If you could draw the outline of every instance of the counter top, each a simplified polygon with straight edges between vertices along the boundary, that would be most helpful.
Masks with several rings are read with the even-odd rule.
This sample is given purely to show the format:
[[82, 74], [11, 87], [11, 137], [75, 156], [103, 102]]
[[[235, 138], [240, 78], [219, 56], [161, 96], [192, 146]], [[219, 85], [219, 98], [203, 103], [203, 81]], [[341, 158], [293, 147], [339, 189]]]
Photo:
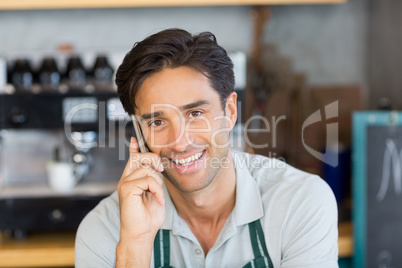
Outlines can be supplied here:
[[353, 227], [351, 222], [343, 222], [338, 225], [339, 238], [338, 236], [338, 246], [339, 250], [338, 254], [339, 258], [345, 257], [349, 257], [353, 256], [353, 245], [354, 247], [353, 240]]
[[[0, 267], [74, 267], [74, 248], [75, 232], [68, 232], [66, 233], [39, 233], [30, 235], [27, 239], [20, 240], [11, 239], [0, 232]], [[348, 222], [339, 224], [339, 237], [338, 241], [339, 249], [339, 258], [352, 256], [353, 252], [352, 223]]]
[[29, 235], [27, 239], [18, 240], [10, 238], [1, 233], [0, 234], [0, 267], [63, 267], [74, 266], [74, 250], [75, 232], [67, 232], [65, 233], [40, 233]]

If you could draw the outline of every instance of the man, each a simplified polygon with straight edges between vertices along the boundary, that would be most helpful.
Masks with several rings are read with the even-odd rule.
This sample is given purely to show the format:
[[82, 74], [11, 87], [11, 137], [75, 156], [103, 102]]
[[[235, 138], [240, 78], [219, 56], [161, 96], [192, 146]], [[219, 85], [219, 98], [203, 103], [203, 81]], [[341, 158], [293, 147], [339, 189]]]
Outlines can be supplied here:
[[233, 66], [224, 49], [217, 44], [214, 36], [210, 32], [193, 36], [184, 30], [170, 29], [155, 34], [136, 44], [126, 56], [117, 72], [116, 81], [120, 98], [126, 111], [137, 118], [150, 151], [140, 154], [136, 138], [131, 138], [130, 159], [119, 182], [117, 191], [100, 203], [81, 223], [76, 237], [76, 267], [307, 267], [326, 268], [337, 267], [337, 212], [336, 203], [330, 188], [318, 177], [302, 172], [280, 161], [234, 151], [229, 148], [229, 133], [237, 119]]

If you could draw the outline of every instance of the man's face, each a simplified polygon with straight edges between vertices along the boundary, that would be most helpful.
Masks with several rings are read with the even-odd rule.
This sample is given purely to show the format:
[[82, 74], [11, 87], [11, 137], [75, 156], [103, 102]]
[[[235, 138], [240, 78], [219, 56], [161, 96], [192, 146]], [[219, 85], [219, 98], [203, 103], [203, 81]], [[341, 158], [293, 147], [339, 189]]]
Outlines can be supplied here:
[[237, 118], [236, 101], [236, 94], [232, 93], [228, 98], [225, 109], [222, 108], [219, 95], [211, 86], [208, 78], [199, 72], [189, 67], [180, 67], [172, 69], [166, 68], [159, 72], [151, 75], [144, 82], [136, 96], [136, 101], [138, 108], [134, 112], [139, 119], [146, 142], [151, 151], [161, 157], [165, 167], [164, 176], [179, 190], [185, 192], [193, 192], [203, 189], [209, 185], [217, 175], [229, 167], [227, 159], [229, 148], [229, 132], [232, 128]]

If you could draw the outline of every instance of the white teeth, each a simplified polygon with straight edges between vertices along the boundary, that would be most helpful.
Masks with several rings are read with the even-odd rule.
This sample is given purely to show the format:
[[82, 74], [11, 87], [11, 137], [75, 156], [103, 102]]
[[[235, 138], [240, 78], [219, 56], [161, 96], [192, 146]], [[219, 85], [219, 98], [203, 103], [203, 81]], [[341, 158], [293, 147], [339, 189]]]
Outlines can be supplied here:
[[196, 153], [198, 154], [192, 155], [192, 156], [185, 159], [173, 159], [174, 163], [177, 165], [188, 165], [196, 160], [197, 160], [202, 156], [203, 152], [199, 153]]

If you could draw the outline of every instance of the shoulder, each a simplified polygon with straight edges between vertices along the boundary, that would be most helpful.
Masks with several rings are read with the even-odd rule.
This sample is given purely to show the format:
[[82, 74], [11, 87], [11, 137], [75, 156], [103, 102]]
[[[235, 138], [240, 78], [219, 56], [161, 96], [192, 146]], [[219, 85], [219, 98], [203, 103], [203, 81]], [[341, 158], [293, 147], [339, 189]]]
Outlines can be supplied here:
[[265, 217], [264, 221], [272, 221], [273, 216], [277, 228], [283, 230], [291, 223], [296, 225], [302, 223], [307, 224], [306, 221], [310, 224], [321, 222], [316, 227], [328, 224], [334, 228], [337, 222], [337, 204], [333, 192], [325, 181], [317, 175], [310, 174], [295, 168], [281, 160], [269, 158], [259, 155], [248, 154], [235, 151], [233, 153], [237, 174], [241, 174], [242, 177], [248, 177], [256, 182], [259, 190]]
[[77, 231], [75, 245], [76, 246], [75, 255], [76, 267], [88, 267], [97, 264], [97, 267], [101, 267], [114, 266], [115, 258], [115, 248], [119, 240], [120, 224], [120, 220], [117, 191], [115, 192], [108, 197], [104, 199], [91, 211], [90, 211], [82, 221]]
[[[78, 230], [80, 235], [82, 231], [90, 231], [98, 228], [101, 229], [113, 229], [119, 226], [119, 211], [118, 196], [116, 191], [109, 196], [104, 199], [92, 210], [88, 213], [81, 223]], [[87, 234], [87, 232], [84, 233]]]
[[332, 191], [325, 181], [318, 176], [305, 172], [294, 167], [279, 159], [265, 157], [261, 155], [251, 154], [235, 151], [232, 152], [235, 163], [237, 174], [241, 169], [241, 173], [245, 172], [249, 173], [256, 182], [262, 195], [274, 195], [282, 201], [287, 198], [292, 199], [302, 198], [309, 196], [314, 199], [319, 200], [323, 198], [333, 199], [333, 195]]
[[[259, 189], [265, 217], [261, 219], [264, 230], [269, 231], [266, 235], [269, 249], [277, 260], [284, 266], [298, 267], [304, 265], [308, 267], [337, 267], [337, 204], [332, 191], [326, 182], [318, 176], [310, 174], [295, 168], [281, 160], [268, 158], [263, 156], [236, 152], [237, 158], [246, 162], [241, 168], [243, 174], [250, 174], [250, 179], [255, 181]], [[236, 171], [240, 165], [236, 163]]]

